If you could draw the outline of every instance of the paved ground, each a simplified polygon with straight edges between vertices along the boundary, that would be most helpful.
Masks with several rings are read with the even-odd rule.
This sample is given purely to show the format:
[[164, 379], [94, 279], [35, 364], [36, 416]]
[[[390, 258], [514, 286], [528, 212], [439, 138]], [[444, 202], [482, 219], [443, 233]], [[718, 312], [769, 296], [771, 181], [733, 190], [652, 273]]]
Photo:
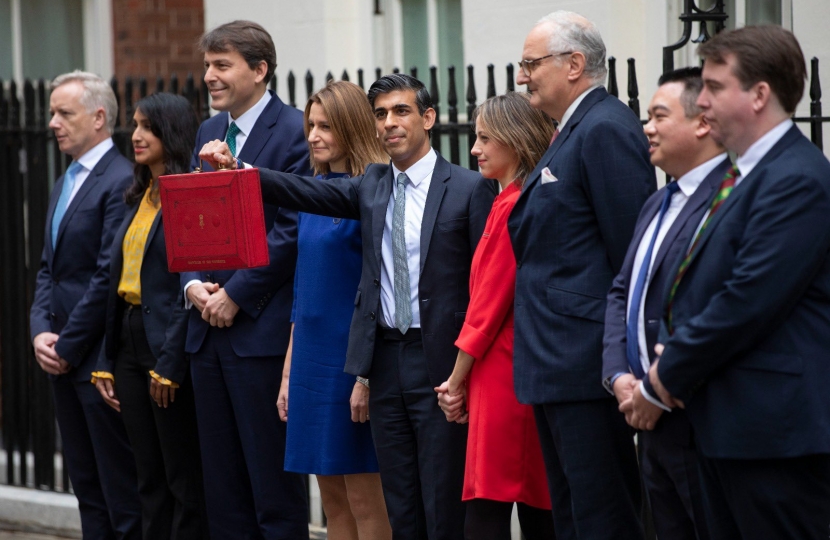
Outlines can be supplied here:
[[[0, 540], [66, 540], [66, 537], [61, 537], [29, 533], [16, 532], [0, 531]], [[310, 540], [326, 540], [327, 537], [324, 529], [320, 528], [315, 528], [311, 530], [310, 536]]]

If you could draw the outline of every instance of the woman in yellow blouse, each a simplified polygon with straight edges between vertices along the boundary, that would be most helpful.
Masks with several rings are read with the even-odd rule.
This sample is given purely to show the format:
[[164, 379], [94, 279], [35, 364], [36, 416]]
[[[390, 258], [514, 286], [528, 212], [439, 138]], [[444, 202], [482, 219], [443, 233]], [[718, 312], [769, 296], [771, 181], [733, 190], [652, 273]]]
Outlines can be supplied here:
[[111, 262], [111, 282], [108, 302], [105, 346], [92, 379], [105, 401], [122, 414], [136, 461], [142, 510], [143, 539], [202, 539], [206, 534], [201, 468], [193, 393], [189, 373], [189, 361], [184, 352], [188, 314], [183, 305], [179, 275], [168, 272], [158, 182], [159, 175], [187, 172], [198, 123], [195, 113], [184, 97], [159, 92], [141, 99], [136, 106], [132, 139], [136, 163], [134, 181], [124, 196], [129, 210], [114, 240]]

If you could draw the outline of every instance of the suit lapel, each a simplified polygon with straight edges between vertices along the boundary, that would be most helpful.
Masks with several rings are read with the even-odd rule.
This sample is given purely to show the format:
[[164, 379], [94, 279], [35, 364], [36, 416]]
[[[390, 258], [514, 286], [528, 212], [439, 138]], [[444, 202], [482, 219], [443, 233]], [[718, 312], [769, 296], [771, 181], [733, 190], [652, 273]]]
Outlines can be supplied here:
[[588, 110], [596, 104], [608, 97], [607, 92], [604, 87], [598, 87], [588, 93], [576, 109], [554, 142], [545, 153], [535, 168], [528, 177], [525, 186], [522, 190], [521, 199], [530, 195], [527, 195], [539, 180], [541, 176], [541, 171], [552, 162], [556, 154], [559, 150], [566, 142], [572, 132], [584, 116]]
[[256, 162], [259, 155], [271, 137], [276, 131], [272, 129], [276, 123], [283, 106], [281, 100], [268, 90], [271, 95], [271, 99], [263, 110], [246, 139], [238, 158], [247, 163], [252, 163]]
[[450, 178], [450, 168], [448, 163], [438, 154], [435, 168], [433, 172], [425, 204], [424, 212], [421, 227], [420, 250], [420, 265], [419, 274], [423, 271], [424, 265], [429, 251], [430, 243], [438, 212], [440, 206], [446, 189], [446, 183]]
[[[52, 227], [53, 217], [63, 184], [65, 174], [56, 182], [50, 199], [47, 212], [46, 233], [46, 241], [47, 257], [50, 267], [54, 256], [54, 252], [52, 238]], [[57, 244], [55, 241], [55, 247]]]
[[130, 226], [139, 208], [140, 203], [135, 205], [126, 212], [125, 217], [120, 226], [113, 239], [111, 263], [110, 288], [113, 294], [117, 294], [117, 289], [120, 282], [123, 266], [123, 244], [126, 233]]
[[[719, 186], [724, 176], [731, 165], [731, 161], [727, 157], [709, 173], [692, 195], [681, 211], [664, 238], [656, 255], [652, 269], [652, 275], [656, 272], [666, 255], [669, 248], [683, 229], [685, 228], [690, 217], [696, 215], [700, 216], [699, 211], [709, 203], [714, 192]], [[683, 254], [688, 246], [684, 246]], [[699, 223], [694, 223], [695, 228]]]
[[158, 212], [157, 212], [148, 234], [144, 247], [143, 253], [146, 257], [146, 254], [160, 223], [162, 214], [162, 212], [160, 208]]
[[373, 206], [372, 233], [375, 260], [380, 268], [382, 255], [381, 249], [387, 209], [389, 204], [389, 200], [392, 190], [392, 180], [393, 170], [390, 164], [386, 173], [380, 176], [376, 190]]
[[58, 246], [65, 230], [73, 215], [80, 206], [85, 198], [100, 180], [98, 177], [104, 174], [109, 164], [119, 151], [113, 146], [109, 151], [108, 150], [91, 171], [70, 203], [59, 226], [58, 232], [58, 236], [55, 243], [56, 248]]

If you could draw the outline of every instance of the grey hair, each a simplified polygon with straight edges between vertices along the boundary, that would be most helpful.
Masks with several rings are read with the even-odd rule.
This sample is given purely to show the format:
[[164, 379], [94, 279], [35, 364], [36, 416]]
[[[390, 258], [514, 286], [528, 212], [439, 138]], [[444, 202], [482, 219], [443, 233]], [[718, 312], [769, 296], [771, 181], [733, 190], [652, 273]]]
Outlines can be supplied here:
[[606, 61], [606, 49], [599, 31], [593, 23], [577, 13], [559, 10], [551, 13], [542, 18], [537, 22], [537, 26], [544, 24], [552, 27], [548, 43], [548, 52], [554, 54], [569, 51], [581, 52], [585, 56], [586, 62], [584, 73], [595, 83], [603, 83], [607, 74]]
[[114, 132], [115, 124], [118, 111], [117, 99], [110, 85], [97, 74], [76, 70], [75, 71], [57, 76], [50, 85], [51, 91], [66, 83], [77, 82], [83, 86], [84, 90], [80, 101], [88, 113], [92, 114], [99, 108], [104, 108], [106, 119], [106, 129], [110, 135]]

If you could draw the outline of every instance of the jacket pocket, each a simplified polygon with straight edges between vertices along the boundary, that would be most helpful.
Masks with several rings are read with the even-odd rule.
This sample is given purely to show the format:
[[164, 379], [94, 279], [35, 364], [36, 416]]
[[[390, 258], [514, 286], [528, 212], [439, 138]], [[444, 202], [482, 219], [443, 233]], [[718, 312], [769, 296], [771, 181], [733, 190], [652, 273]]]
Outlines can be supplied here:
[[463, 216], [462, 218], [458, 218], [444, 221], [436, 223], [436, 227], [441, 231], [450, 231], [462, 229], [468, 226], [468, 218]]
[[591, 320], [600, 323], [604, 323], [606, 303], [606, 298], [594, 296], [553, 287], [547, 287], [547, 296], [549, 308], [554, 312], [563, 315]]
[[763, 351], [753, 351], [738, 362], [734, 366], [740, 369], [754, 370], [799, 375], [803, 374], [803, 359], [801, 356]]
[[359, 306], [361, 297], [361, 292], [358, 288], [354, 302], [354, 306], [357, 307]]
[[464, 323], [466, 318], [466, 311], [464, 312], [456, 312], [455, 315], [455, 323], [456, 329], [462, 329]]

